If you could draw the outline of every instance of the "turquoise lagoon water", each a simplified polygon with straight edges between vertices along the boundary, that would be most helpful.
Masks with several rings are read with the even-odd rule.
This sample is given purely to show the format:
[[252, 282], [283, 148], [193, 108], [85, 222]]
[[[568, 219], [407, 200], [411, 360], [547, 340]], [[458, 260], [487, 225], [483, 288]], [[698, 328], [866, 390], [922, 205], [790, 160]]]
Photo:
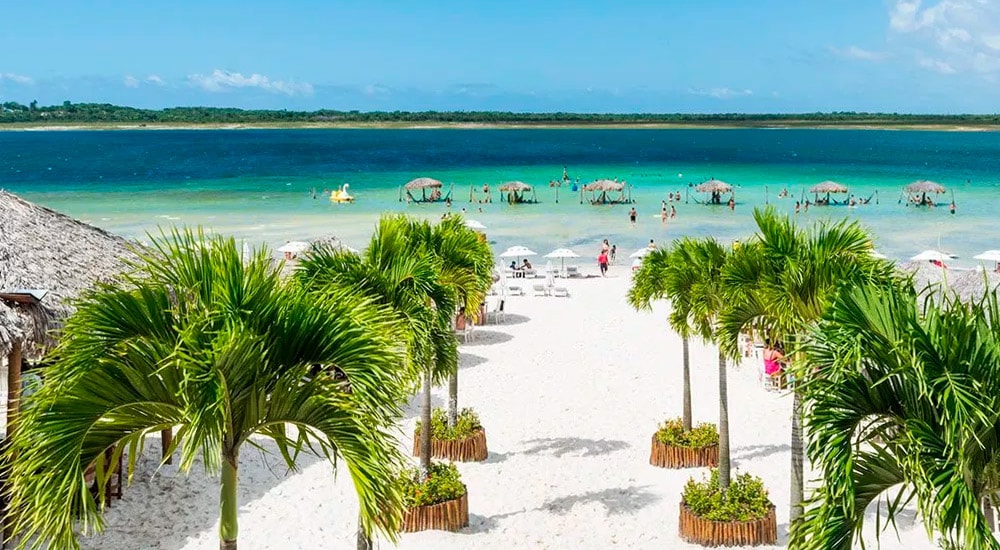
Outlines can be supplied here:
[[[521, 243], [541, 253], [567, 245], [586, 257], [594, 255], [598, 242], [605, 237], [627, 252], [655, 239], [659, 244], [681, 235], [712, 235], [724, 241], [743, 238], [752, 231], [752, 208], [769, 204], [793, 215], [795, 199], [804, 197], [809, 186], [828, 179], [847, 184], [855, 196], [873, 199], [866, 207], [814, 207], [796, 217], [803, 222], [827, 218], [856, 218], [875, 233], [879, 249], [894, 258], [905, 258], [927, 248], [940, 248], [960, 255], [959, 264], [974, 265], [971, 255], [1000, 245], [1000, 133], [851, 130], [476, 129], [463, 130], [208, 130], [0, 132], [0, 187], [108, 230], [138, 239], [169, 225], [198, 225], [242, 239], [272, 245], [331, 234], [358, 248], [363, 247], [379, 214], [390, 210], [437, 219], [448, 209], [442, 204], [409, 204], [398, 201], [400, 184], [425, 175], [453, 185], [453, 211], [468, 210], [467, 216], [483, 223], [498, 249]], [[572, 179], [620, 178], [630, 182], [640, 219], [634, 227], [628, 222], [628, 206], [591, 206], [565, 186], [557, 190], [547, 183], [562, 176], [564, 165]], [[664, 226], [659, 221], [660, 202], [675, 190], [686, 196], [689, 185], [714, 177], [736, 185], [737, 210], [682, 201], [673, 203], [679, 216]], [[470, 190], [489, 183], [493, 189], [507, 179], [535, 183], [539, 204], [469, 203]], [[958, 213], [950, 216], [947, 208], [924, 209], [900, 205], [901, 187], [915, 179], [932, 179], [950, 189], [940, 202], [957, 201]], [[358, 202], [340, 206], [311, 194], [346, 183]], [[784, 187], [791, 197], [776, 198]]]

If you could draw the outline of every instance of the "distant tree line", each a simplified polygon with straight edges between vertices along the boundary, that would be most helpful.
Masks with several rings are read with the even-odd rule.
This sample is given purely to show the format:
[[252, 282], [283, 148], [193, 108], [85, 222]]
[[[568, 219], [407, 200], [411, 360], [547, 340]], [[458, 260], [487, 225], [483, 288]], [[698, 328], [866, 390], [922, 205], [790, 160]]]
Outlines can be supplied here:
[[232, 108], [182, 107], [159, 109], [144, 109], [108, 104], [64, 102], [60, 105], [40, 106], [34, 101], [27, 105], [12, 101], [0, 103], [0, 124], [13, 123], [47, 124], [88, 123], [174, 124], [263, 123], [359, 123], [363, 124], [406, 123], [445, 123], [602, 125], [626, 124], [631, 125], [654, 124], [705, 124], [743, 126], [860, 124], [866, 125], [1000, 125], [1000, 115], [945, 115], [851, 112], [772, 114], [734, 113], [710, 114], [656, 113], [523, 113], [504, 111], [377, 111], [365, 112], [322, 109], [317, 111], [249, 110]]

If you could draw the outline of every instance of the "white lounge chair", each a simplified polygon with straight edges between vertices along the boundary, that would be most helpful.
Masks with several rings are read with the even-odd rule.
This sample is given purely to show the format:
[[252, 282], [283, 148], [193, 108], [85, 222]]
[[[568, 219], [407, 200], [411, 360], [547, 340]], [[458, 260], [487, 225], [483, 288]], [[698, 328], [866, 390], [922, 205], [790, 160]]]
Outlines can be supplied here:
[[532, 287], [534, 296], [549, 296], [549, 291], [547, 287], [542, 284], [533, 284]]
[[554, 296], [559, 297], [570, 297], [570, 294], [567, 287], [559, 287], [557, 286], [552, 289]]
[[519, 284], [509, 284], [506, 286], [507, 294], [512, 295], [516, 295], [523, 296], [524, 292], [523, 287]]
[[528, 278], [535, 278], [537, 275], [537, 271], [533, 268], [529, 268], [531, 269], [522, 269], [521, 272], [523, 277]]
[[464, 323], [464, 327], [460, 328], [456, 327], [454, 332], [457, 336], [462, 338], [463, 342], [467, 342], [473, 338], [473, 322], [470, 318], [466, 317]]
[[566, 276], [572, 278], [579, 277], [582, 275], [579, 271], [577, 266], [566, 266]]

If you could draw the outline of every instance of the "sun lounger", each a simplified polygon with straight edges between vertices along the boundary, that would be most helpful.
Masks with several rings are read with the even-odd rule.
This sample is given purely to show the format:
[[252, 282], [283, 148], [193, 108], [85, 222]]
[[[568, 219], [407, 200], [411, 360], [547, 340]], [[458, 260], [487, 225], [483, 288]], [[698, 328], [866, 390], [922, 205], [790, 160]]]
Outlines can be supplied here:
[[539, 284], [532, 285], [534, 296], [549, 296], [549, 290], [543, 284]]
[[558, 287], [553, 287], [552, 291], [554, 296], [559, 297], [571, 297], [567, 287], [560, 287], [556, 286]]
[[524, 291], [520, 284], [508, 284], [506, 288], [507, 290], [507, 294], [511, 295], [515, 295], [524, 296]]
[[577, 266], [566, 266], [566, 277], [579, 277], [582, 275], [579, 271]]
[[537, 274], [536, 270], [533, 268], [529, 269], [522, 269], [521, 272], [523, 277], [528, 278], [534, 278], [538, 275]]

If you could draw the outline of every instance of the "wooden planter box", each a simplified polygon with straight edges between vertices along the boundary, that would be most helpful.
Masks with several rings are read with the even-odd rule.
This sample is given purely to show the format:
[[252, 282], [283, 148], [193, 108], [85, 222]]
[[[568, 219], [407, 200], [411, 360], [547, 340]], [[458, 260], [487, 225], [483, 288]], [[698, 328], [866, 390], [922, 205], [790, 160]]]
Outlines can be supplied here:
[[457, 531], [469, 525], [468, 500], [467, 491], [459, 498], [437, 504], [407, 509], [404, 513], [401, 532], [414, 532], [426, 530], [436, 530]]
[[694, 514], [682, 501], [680, 505], [679, 532], [681, 538], [688, 542], [710, 547], [723, 546], [743, 546], [774, 545], [777, 541], [777, 525], [774, 506], [772, 505], [767, 515], [759, 520], [743, 522], [722, 522], [703, 519]]
[[652, 438], [650, 460], [650, 464], [658, 467], [679, 469], [680, 468], [705, 467], [716, 467], [718, 463], [718, 446], [714, 445], [709, 447], [695, 448], [671, 446], [658, 441], [654, 433]]
[[[445, 459], [464, 462], [486, 460], [488, 453], [485, 431], [479, 430], [468, 438], [460, 440], [431, 440], [432, 458]], [[420, 457], [420, 432], [414, 431], [413, 456]]]

